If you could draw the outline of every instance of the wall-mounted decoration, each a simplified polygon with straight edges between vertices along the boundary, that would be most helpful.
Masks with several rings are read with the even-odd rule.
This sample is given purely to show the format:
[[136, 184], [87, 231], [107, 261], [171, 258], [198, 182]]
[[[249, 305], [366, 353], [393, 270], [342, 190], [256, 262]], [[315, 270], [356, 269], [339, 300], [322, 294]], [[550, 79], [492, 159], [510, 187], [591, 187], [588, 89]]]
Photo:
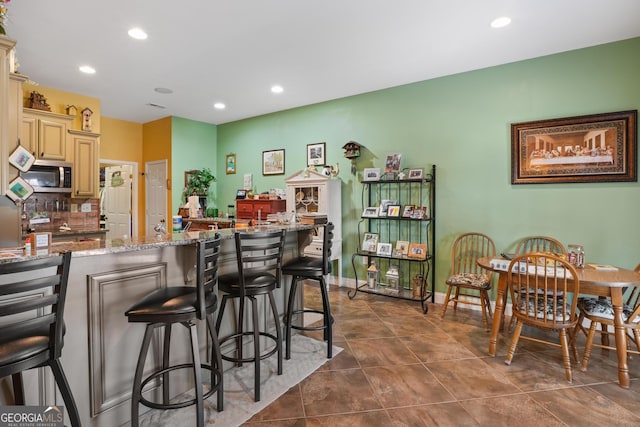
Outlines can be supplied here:
[[28, 171], [35, 160], [35, 157], [27, 150], [23, 147], [19, 145], [8, 158], [9, 163], [21, 171], [24, 172]]
[[559, 183], [630, 181], [637, 181], [637, 110], [627, 111], [511, 124], [511, 132], [512, 184]]
[[361, 145], [354, 141], [350, 141], [342, 147], [345, 151], [343, 156], [351, 160], [351, 173], [355, 175], [356, 171], [356, 160], [360, 155], [360, 151], [362, 147]]
[[263, 175], [276, 175], [285, 173], [285, 151], [286, 150], [282, 149], [275, 150], [263, 151], [262, 156], [262, 171]]
[[25, 200], [33, 194], [33, 187], [28, 183], [20, 177], [17, 177], [9, 183], [9, 187], [6, 192], [6, 194], [9, 198], [15, 202], [21, 202]]
[[227, 153], [225, 162], [226, 168], [226, 174], [235, 174], [236, 172], [236, 154], [228, 154]]
[[244, 174], [243, 181], [243, 189], [248, 190], [252, 189], [253, 187], [252, 178], [252, 174], [250, 173], [246, 174]]
[[326, 163], [326, 142], [311, 144], [307, 144], [307, 166], [324, 166]]

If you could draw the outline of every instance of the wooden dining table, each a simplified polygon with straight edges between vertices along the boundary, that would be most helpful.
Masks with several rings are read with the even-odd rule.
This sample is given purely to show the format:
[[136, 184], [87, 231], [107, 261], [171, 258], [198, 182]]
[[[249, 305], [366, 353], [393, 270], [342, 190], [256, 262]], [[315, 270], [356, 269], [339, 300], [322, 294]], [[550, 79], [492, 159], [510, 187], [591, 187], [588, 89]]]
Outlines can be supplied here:
[[[619, 385], [624, 388], [629, 388], [630, 384], [629, 371], [627, 360], [627, 339], [623, 316], [623, 293], [625, 288], [630, 287], [640, 286], [640, 275], [634, 271], [622, 268], [613, 271], [596, 269], [586, 264], [584, 268], [576, 269], [580, 283], [580, 294], [606, 297], [610, 297], [614, 311], [615, 338], [618, 361], [618, 371]], [[492, 258], [486, 257], [477, 259], [478, 265], [484, 269], [493, 271], [498, 273], [498, 279], [497, 294], [489, 344], [488, 354], [493, 357], [496, 355], [497, 337], [502, 324], [507, 292], [507, 271], [499, 270], [492, 268], [491, 263]]]

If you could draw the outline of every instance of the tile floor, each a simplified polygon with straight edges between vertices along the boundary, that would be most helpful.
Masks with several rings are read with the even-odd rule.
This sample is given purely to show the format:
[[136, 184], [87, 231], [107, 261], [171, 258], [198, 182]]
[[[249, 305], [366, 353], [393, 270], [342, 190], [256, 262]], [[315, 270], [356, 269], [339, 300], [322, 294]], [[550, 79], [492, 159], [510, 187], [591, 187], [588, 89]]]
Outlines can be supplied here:
[[[640, 426], [640, 362], [635, 355], [629, 362], [632, 380], [628, 391], [617, 386], [617, 366], [615, 352], [594, 348], [587, 372], [581, 372], [574, 361], [573, 384], [566, 382], [559, 349], [522, 340], [510, 367], [503, 364], [509, 337], [501, 333], [498, 340], [498, 357], [487, 357], [489, 333], [484, 330], [479, 312], [459, 308], [456, 315], [450, 307], [444, 320], [440, 320], [441, 305], [430, 304], [428, 314], [423, 314], [418, 303], [360, 293], [352, 300], [348, 298], [346, 288], [331, 287], [330, 296], [335, 321], [334, 344], [344, 348], [342, 352], [243, 425], [248, 427], [297, 426], [395, 426], [604, 426]], [[318, 307], [317, 288], [306, 284], [306, 305]], [[581, 334], [578, 339], [578, 349], [581, 354], [584, 338]], [[312, 332], [311, 336], [321, 338], [320, 333]]]

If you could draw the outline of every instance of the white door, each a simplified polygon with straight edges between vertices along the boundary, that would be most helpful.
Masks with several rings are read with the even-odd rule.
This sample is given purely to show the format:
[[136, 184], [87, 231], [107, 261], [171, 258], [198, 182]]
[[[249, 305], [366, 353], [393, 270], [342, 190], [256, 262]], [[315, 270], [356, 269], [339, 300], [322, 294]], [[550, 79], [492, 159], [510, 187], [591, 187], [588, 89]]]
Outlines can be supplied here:
[[120, 165], [105, 168], [105, 185], [103, 197], [104, 203], [104, 212], [108, 239], [122, 238], [126, 239], [132, 236], [131, 224], [132, 206], [132, 185], [133, 169], [131, 165]]
[[167, 212], [167, 182], [168, 164], [167, 160], [162, 160], [145, 163], [146, 213], [146, 235], [151, 236], [155, 235], [154, 226], [164, 219], [166, 223], [167, 230], [171, 229], [170, 219]]

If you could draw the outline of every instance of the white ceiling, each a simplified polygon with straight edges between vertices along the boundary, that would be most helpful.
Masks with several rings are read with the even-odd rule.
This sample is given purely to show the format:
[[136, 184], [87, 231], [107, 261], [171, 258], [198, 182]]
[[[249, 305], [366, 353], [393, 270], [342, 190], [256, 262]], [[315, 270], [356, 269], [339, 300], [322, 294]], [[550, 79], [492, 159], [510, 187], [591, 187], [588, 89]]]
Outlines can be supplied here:
[[[640, 36], [640, 0], [423, 0], [115, 0], [15, 0], [8, 3], [7, 34], [18, 41], [17, 54], [21, 71], [40, 85], [101, 99], [101, 115], [141, 123], [172, 115], [215, 124], [219, 124], [296, 107], [442, 76]], [[137, 25], [150, 34], [146, 42], [130, 39], [126, 31]], [[503, 14], [513, 18], [510, 26], [497, 30], [489, 27], [490, 21]], [[77, 69], [85, 63], [97, 69], [96, 75], [83, 75]], [[277, 96], [269, 91], [273, 84], [281, 84], [285, 91]], [[214, 102], [224, 102], [228, 107], [222, 111], [213, 109]], [[160, 86], [174, 91], [168, 95], [153, 91]], [[167, 107], [160, 110], [149, 103]]]

